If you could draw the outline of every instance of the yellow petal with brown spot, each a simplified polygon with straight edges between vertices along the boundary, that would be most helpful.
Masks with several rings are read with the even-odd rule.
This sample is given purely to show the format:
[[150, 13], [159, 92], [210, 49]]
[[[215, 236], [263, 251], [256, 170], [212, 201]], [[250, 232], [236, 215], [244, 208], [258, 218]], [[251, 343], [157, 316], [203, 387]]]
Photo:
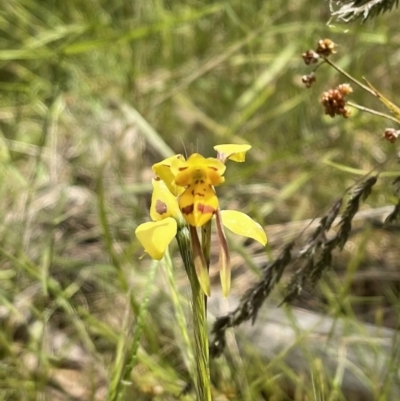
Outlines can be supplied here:
[[210, 183], [203, 182], [193, 185], [189, 185], [183, 194], [179, 197], [179, 206], [183, 216], [190, 225], [197, 227], [203, 226], [205, 224], [211, 219], [218, 208], [218, 199], [213, 188]]
[[152, 180], [153, 189], [151, 205], [150, 210], [150, 215], [153, 221], [159, 221], [164, 219], [168, 217], [173, 217], [177, 219], [181, 214], [179, 209], [179, 205], [176, 197], [170, 191], [164, 181], [157, 179]]

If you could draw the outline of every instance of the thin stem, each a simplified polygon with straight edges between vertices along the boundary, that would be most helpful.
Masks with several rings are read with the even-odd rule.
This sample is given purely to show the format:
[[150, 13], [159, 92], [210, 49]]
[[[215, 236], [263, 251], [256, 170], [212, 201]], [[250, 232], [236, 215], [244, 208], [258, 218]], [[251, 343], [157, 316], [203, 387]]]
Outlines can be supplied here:
[[353, 77], [348, 73], [344, 70], [339, 67], [335, 64], [329, 59], [325, 57], [322, 59], [328, 64], [338, 71], [338, 72], [346, 77], [354, 83], [371, 94], [375, 97], [377, 97], [375, 92], [370, 88], [359, 81]]
[[368, 108], [349, 101], [347, 104], [352, 107], [371, 114], [381, 117], [386, 118], [397, 123], [398, 125], [399, 121], [394, 117], [381, 112], [371, 109]]
[[204, 300], [204, 293], [201, 288], [196, 273], [192, 255], [189, 229], [186, 226], [178, 229], [177, 238], [179, 248], [191, 286], [192, 295], [193, 324], [195, 343], [194, 347], [196, 366], [196, 389], [197, 401], [211, 401], [211, 387], [209, 365], [209, 352], [208, 335], [206, 313], [206, 308]]

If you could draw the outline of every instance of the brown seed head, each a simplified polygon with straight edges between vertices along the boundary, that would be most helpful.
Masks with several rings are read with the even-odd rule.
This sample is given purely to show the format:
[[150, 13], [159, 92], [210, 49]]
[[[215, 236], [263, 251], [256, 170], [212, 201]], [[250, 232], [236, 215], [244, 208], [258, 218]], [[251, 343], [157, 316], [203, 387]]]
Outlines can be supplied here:
[[306, 65], [314, 64], [318, 62], [320, 57], [317, 53], [311, 50], [309, 50], [302, 54], [302, 57]]
[[340, 84], [337, 88], [337, 90], [341, 93], [343, 97], [353, 92], [353, 90], [350, 84], [345, 83], [347, 84]]
[[336, 115], [341, 115], [345, 118], [349, 117], [351, 113], [349, 109], [346, 107], [346, 103], [345, 96], [353, 91], [349, 84], [341, 84], [337, 88], [328, 90], [322, 94], [320, 100], [325, 109], [325, 114], [330, 115], [332, 118]]
[[335, 49], [336, 45], [332, 40], [328, 39], [323, 39], [325, 40], [319, 40], [316, 52], [318, 54], [321, 56], [327, 57], [334, 53], [336, 53]]
[[383, 138], [394, 144], [400, 135], [400, 130], [396, 130], [392, 128], [387, 128], [384, 133], [383, 136]]
[[309, 89], [316, 80], [316, 76], [315, 73], [312, 73], [308, 75], [304, 75], [302, 78], [302, 81], [305, 85]]

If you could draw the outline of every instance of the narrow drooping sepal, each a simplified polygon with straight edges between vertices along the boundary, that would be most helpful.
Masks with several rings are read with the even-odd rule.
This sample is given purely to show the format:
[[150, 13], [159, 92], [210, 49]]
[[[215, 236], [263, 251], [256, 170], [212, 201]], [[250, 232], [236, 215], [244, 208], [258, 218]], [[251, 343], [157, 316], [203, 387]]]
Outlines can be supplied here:
[[190, 232], [192, 249], [193, 259], [197, 277], [201, 287], [203, 291], [207, 296], [211, 295], [209, 275], [206, 261], [202, 251], [200, 243], [197, 232], [196, 227], [190, 225]]
[[201, 242], [203, 254], [205, 258], [207, 265], [208, 270], [209, 270], [210, 262], [211, 239], [211, 226], [212, 221], [211, 220], [201, 227]]
[[219, 240], [219, 259], [220, 277], [222, 289], [224, 297], [228, 296], [230, 292], [231, 280], [231, 271], [230, 258], [228, 246], [225, 234], [223, 229], [220, 211], [218, 209], [216, 215], [216, 223]]

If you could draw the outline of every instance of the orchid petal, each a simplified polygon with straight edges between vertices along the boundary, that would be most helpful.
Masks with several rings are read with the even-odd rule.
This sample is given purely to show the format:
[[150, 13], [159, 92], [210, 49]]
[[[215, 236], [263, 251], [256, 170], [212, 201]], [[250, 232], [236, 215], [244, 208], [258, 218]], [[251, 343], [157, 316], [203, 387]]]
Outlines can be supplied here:
[[267, 238], [266, 234], [261, 225], [256, 222], [247, 215], [241, 212], [233, 210], [221, 210], [222, 221], [223, 225], [236, 234], [251, 238], [257, 241], [264, 246], [265, 246], [267, 242]]
[[221, 176], [224, 174], [226, 167], [223, 163], [215, 158], [204, 158], [201, 154], [194, 153], [189, 157], [187, 161], [179, 160], [174, 160], [171, 165], [171, 171], [175, 178], [176, 185], [185, 187], [196, 182], [206, 181], [211, 183], [211, 185], [216, 186], [224, 182], [224, 178]]
[[210, 184], [202, 183], [191, 185], [189, 185], [183, 194], [179, 197], [179, 206], [183, 216], [190, 226], [200, 227], [207, 223], [211, 219], [218, 208], [219, 202], [214, 190]]
[[245, 155], [247, 151], [251, 149], [251, 145], [245, 144], [224, 144], [220, 145], [214, 146], [214, 148], [217, 152], [217, 158], [224, 163], [228, 159], [237, 162], [245, 162]]
[[178, 154], [168, 158], [160, 162], [153, 165], [152, 167], [153, 171], [166, 185], [172, 194], [176, 196], [180, 195], [184, 190], [184, 189], [180, 187], [175, 184], [175, 177], [171, 170], [171, 166], [174, 162], [179, 161], [186, 161], [182, 155]]
[[157, 179], [153, 179], [152, 182], [153, 187], [152, 200], [150, 210], [150, 215], [153, 221], [159, 221], [164, 219], [168, 217], [173, 217], [177, 219], [181, 214], [178, 203], [177, 199], [170, 191], [164, 181]]
[[168, 246], [177, 233], [177, 223], [175, 219], [171, 217], [169, 217], [160, 221], [143, 223], [136, 228], [135, 232], [136, 236], [148, 254], [155, 260], [161, 260]]

